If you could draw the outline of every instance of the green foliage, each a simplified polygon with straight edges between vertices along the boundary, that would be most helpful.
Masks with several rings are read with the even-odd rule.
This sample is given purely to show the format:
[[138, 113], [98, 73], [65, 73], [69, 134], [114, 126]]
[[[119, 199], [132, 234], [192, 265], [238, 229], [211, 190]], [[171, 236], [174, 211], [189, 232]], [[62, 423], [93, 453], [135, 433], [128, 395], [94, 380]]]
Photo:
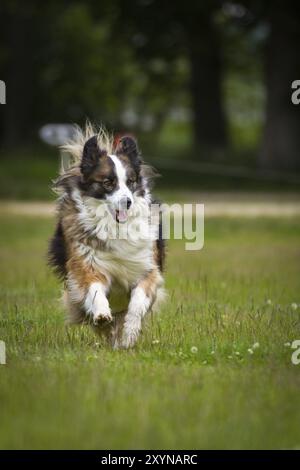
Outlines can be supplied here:
[[96, 121], [117, 122], [113, 116], [117, 116], [122, 110], [125, 97], [130, 90], [135, 71], [130, 48], [113, 32], [113, 21], [106, 12], [101, 19], [95, 20], [88, 3], [73, 3], [65, 8], [61, 15], [55, 17], [55, 24], [51, 30], [51, 36], [49, 40], [51, 44], [50, 60], [46, 65], [43, 74], [45, 85], [50, 91], [49, 101], [57, 120], [62, 116], [66, 119], [82, 122], [87, 117]]
[[51, 189], [51, 181], [57, 177], [59, 169], [60, 161], [59, 153], [58, 149], [43, 145], [38, 146], [11, 150], [7, 150], [4, 155], [0, 160], [1, 164], [0, 181], [0, 198], [13, 199], [45, 200], [54, 198]]
[[[184, 5], [174, 1], [172, 7], [166, 2], [137, 2], [126, 6], [118, 0], [110, 1], [106, 0], [100, 3], [78, 1], [65, 3], [54, 1], [40, 8], [35, 2], [4, 2], [0, 26], [0, 63], [10, 96], [14, 96], [14, 100], [10, 99], [0, 118], [0, 139], [12, 146], [15, 139], [37, 141], [37, 128], [48, 122], [75, 122], [83, 125], [86, 118], [116, 130], [122, 129], [148, 133], [148, 140], [157, 141], [166, 127], [174, 129], [173, 144], [183, 155], [186, 150], [180, 146], [182, 136], [176, 134], [176, 127], [184, 126], [188, 129], [184, 137], [189, 147], [193, 145], [192, 133], [193, 107], [190, 85], [190, 59], [188, 34], [196, 19], [211, 11], [222, 45], [224, 72], [222, 79], [223, 99], [228, 117], [231, 140], [235, 149], [255, 152], [260, 138], [263, 117], [264, 97], [261, 68], [261, 45], [264, 39], [259, 33], [259, 26], [254, 28], [236, 24], [223, 10], [217, 2], [205, 5]], [[17, 53], [29, 58], [17, 68], [20, 60], [15, 60]], [[182, 118], [174, 118], [174, 111], [180, 114]], [[5, 114], [7, 110], [13, 118], [8, 119]], [[26, 99], [21, 98], [26, 87]], [[202, 44], [206, 51], [208, 45]], [[10, 37], [16, 37], [12, 43]]]

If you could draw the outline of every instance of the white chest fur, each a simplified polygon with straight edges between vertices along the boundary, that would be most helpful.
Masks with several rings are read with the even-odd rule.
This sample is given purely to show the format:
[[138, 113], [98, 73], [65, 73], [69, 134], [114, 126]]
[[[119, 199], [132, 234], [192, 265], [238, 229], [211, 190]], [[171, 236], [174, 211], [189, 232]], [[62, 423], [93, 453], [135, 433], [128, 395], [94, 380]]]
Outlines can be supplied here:
[[136, 231], [131, 232], [124, 226], [120, 225], [117, 230], [125, 232], [125, 236], [119, 234], [116, 238], [115, 230], [116, 225], [107, 211], [104, 218], [103, 210], [99, 210], [99, 202], [90, 198], [82, 199], [77, 191], [73, 195], [78, 211], [78, 221], [85, 231], [93, 234], [86, 243], [78, 242], [76, 247], [79, 255], [84, 257], [86, 263], [105, 275], [111, 282], [111, 287], [120, 287], [128, 291], [148, 272], [154, 268], [153, 250], [156, 228], [149, 225], [149, 202], [143, 198], [136, 198], [134, 204], [134, 212], [129, 213], [129, 222], [132, 227], [137, 226], [139, 230], [138, 236]]
[[111, 284], [117, 284], [128, 290], [140, 279], [148, 272], [154, 268], [153, 251], [153, 240], [145, 242], [144, 240], [139, 243], [132, 244], [127, 240], [113, 240], [105, 243], [105, 250], [94, 248], [93, 246], [80, 243], [77, 244], [77, 249], [80, 255], [83, 256], [86, 263], [105, 275], [111, 282]]

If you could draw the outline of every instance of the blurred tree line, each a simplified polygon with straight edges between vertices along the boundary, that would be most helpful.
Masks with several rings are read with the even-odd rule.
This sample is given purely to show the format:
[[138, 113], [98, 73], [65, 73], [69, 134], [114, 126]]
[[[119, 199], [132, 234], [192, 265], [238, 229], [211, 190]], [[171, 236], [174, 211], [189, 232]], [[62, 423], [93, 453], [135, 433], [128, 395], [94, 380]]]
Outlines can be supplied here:
[[[262, 132], [258, 133], [257, 144], [258, 163], [262, 168], [285, 170], [300, 170], [300, 107], [291, 103], [292, 81], [300, 78], [300, 7], [295, 1], [246, 0], [237, 2], [186, 0], [138, 0], [64, 1], [52, 0], [44, 3], [32, 0], [2, 0], [0, 7], [0, 79], [6, 82], [7, 104], [1, 106], [0, 127], [0, 143], [7, 146], [18, 145], [35, 138], [40, 125], [50, 122], [76, 122], [82, 124], [86, 118], [96, 122], [104, 122], [110, 129], [149, 133], [156, 137], [170, 117], [191, 120], [194, 150], [200, 160], [203, 156], [228, 155], [232, 146], [231, 115], [237, 128], [241, 121], [261, 110]], [[263, 90], [259, 106], [255, 99], [254, 87]], [[243, 102], [243, 114], [239, 109], [239, 102]]]

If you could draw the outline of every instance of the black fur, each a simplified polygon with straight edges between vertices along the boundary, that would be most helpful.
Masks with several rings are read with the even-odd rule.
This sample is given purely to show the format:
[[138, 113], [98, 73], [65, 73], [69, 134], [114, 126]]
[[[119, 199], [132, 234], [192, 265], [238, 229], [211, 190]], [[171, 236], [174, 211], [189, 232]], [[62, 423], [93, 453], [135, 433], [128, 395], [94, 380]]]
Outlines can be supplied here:
[[165, 241], [162, 237], [162, 225], [160, 221], [159, 228], [159, 237], [156, 241], [156, 243], [158, 251], [158, 263], [160, 271], [163, 272], [165, 264], [165, 254], [166, 246]]
[[[166, 245], [165, 239], [163, 238], [162, 223], [162, 214], [160, 209], [159, 216], [159, 222], [158, 239], [156, 240], [156, 244], [158, 252], [158, 263], [160, 271], [163, 272], [164, 270], [165, 265]], [[152, 204], [157, 204], [161, 207], [161, 201], [157, 200], [152, 200]]]
[[95, 135], [88, 140], [84, 145], [82, 159], [80, 167], [82, 173], [84, 177], [88, 178], [93, 171], [97, 168], [100, 159], [102, 155], [106, 155], [106, 152], [99, 149], [97, 140], [97, 136]]
[[60, 278], [65, 279], [67, 274], [66, 265], [67, 260], [66, 245], [62, 225], [60, 221], [57, 225], [54, 235], [50, 241], [49, 245], [48, 254], [48, 264], [53, 268], [56, 273]]
[[121, 154], [126, 156], [130, 159], [131, 163], [136, 171], [137, 171], [138, 173], [141, 162], [142, 162], [140, 154], [136, 140], [133, 137], [129, 136], [123, 136], [119, 141], [116, 150], [116, 154], [117, 156]]

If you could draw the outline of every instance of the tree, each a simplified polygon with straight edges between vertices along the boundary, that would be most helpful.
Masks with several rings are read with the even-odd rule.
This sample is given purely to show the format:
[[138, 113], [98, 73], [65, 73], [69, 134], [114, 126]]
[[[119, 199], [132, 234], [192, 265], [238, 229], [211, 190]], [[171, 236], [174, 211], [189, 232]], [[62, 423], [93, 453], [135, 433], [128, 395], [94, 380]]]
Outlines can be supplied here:
[[73, 122], [84, 124], [86, 118], [113, 127], [118, 127], [119, 118], [136, 83], [136, 67], [131, 49], [115, 31], [113, 18], [116, 1], [111, 5], [110, 0], [103, 0], [98, 10], [99, 16], [95, 17], [92, 11], [94, 2], [73, 1], [63, 2], [53, 0], [41, 6], [34, 0], [23, 2], [19, 0], [3, 0], [1, 4], [0, 25], [0, 51], [1, 79], [5, 81], [7, 86], [7, 104], [1, 107], [0, 128], [0, 142], [11, 146], [33, 140], [40, 126], [48, 122]]
[[[202, 4], [196, 0], [190, 2], [159, 0], [145, 0], [137, 2], [125, 2], [121, 0], [104, 0], [99, 3], [91, 1], [75, 1], [61, 2], [54, 0], [45, 4], [42, 9], [37, 1], [4, 0], [1, 4], [1, 39], [0, 60], [7, 87], [7, 103], [0, 121], [0, 138], [8, 144], [17, 144], [32, 138], [40, 125], [50, 121], [70, 121], [82, 123], [86, 118], [107, 123], [112, 127], [119, 128], [119, 118], [124, 111], [133, 108], [137, 117], [137, 129], [144, 117], [154, 117], [153, 129], [158, 131], [172, 106], [182, 103], [184, 94], [188, 89], [193, 113], [194, 140], [197, 148], [202, 147], [209, 151], [226, 147], [227, 140], [221, 85], [223, 73], [219, 33], [214, 16], [220, 5], [216, 0], [210, 0]], [[183, 64], [189, 64], [189, 75]]]
[[266, 89], [267, 93], [266, 120], [260, 163], [263, 168], [294, 171], [300, 169], [300, 105], [294, 105], [291, 100], [291, 85], [293, 81], [300, 78], [300, 54], [298, 46], [300, 42], [300, 17], [299, 6], [292, 2], [281, 2], [277, 0], [269, 4], [267, 19], [271, 28], [265, 53], [266, 71]]
[[193, 13], [191, 14], [187, 11], [184, 17], [184, 25], [188, 55], [190, 62], [190, 88], [192, 100], [194, 137], [196, 145], [211, 150], [217, 150], [226, 148], [227, 144], [227, 127], [223, 102], [222, 82], [223, 78], [223, 64], [220, 43], [220, 33], [214, 21], [214, 15], [217, 5], [213, 2], [207, 2], [204, 7], [199, 3], [195, 4]]
[[[120, 1], [121, 11], [119, 26], [127, 38], [141, 38], [137, 43], [136, 54], [139, 62], [145, 64], [154, 59], [162, 61], [168, 64], [174, 64], [179, 57], [185, 58], [189, 65], [189, 76], [184, 86], [189, 90], [190, 100], [193, 116], [193, 131], [196, 148], [204, 148], [209, 151], [213, 151], [226, 148], [227, 142], [227, 131], [226, 118], [223, 105], [222, 83], [223, 75], [223, 64], [220, 43], [220, 32], [215, 21], [215, 14], [220, 8], [220, 2], [212, 0], [204, 2], [195, 1], [185, 2], [178, 0], [171, 2], [167, 0], [153, 0], [136, 3], [132, 2], [124, 4]], [[161, 76], [161, 88], [165, 83], [165, 88], [174, 95], [174, 78], [170, 73], [170, 69], [166, 66], [165, 74]]]
[[2, 59], [2, 68], [3, 78], [7, 85], [7, 103], [2, 111], [1, 121], [2, 133], [6, 143], [13, 143], [17, 144], [27, 133], [31, 118], [34, 87], [34, 54], [28, 54], [29, 49], [31, 51], [33, 26], [31, 19], [33, 12], [30, 4], [24, 8], [24, 4], [17, 9], [14, 3], [5, 2], [1, 7], [1, 19]]
[[0, 31], [2, 47], [0, 57], [1, 68], [7, 87], [7, 101], [0, 119], [0, 139], [7, 145], [17, 145], [33, 137], [41, 110], [49, 109], [43, 95], [43, 79], [44, 67], [49, 57], [49, 30], [55, 18], [59, 17], [60, 11], [59, 2], [54, 0], [41, 9], [39, 4], [34, 0], [30, 0], [26, 2], [3, 0], [0, 15], [1, 27]]

